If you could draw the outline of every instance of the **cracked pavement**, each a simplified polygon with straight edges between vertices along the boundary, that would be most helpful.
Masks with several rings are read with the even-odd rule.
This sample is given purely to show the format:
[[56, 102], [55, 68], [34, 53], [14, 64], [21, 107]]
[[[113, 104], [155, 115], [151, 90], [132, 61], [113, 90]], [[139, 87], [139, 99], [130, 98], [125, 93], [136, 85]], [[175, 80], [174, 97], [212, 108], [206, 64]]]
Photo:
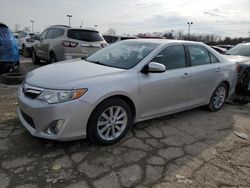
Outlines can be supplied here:
[[56, 142], [32, 137], [22, 126], [17, 119], [15, 111], [16, 107], [16, 101], [15, 92], [18, 86], [8, 86], [0, 85], [0, 187], [34, 188], [39, 187], [62, 187], [83, 188], [87, 187], [104, 188], [135, 187], [139, 188], [150, 187], [158, 188], [187, 187], [219, 187], [223, 188], [230, 187], [250, 187], [250, 141], [238, 137], [231, 131], [235, 130], [245, 133], [250, 137], [250, 105], [242, 106], [226, 104], [223, 109], [215, 113], [209, 112], [202, 108], [195, 109], [176, 114], [155, 119], [137, 124], [119, 143], [111, 146], [97, 146], [86, 140], [67, 142]]

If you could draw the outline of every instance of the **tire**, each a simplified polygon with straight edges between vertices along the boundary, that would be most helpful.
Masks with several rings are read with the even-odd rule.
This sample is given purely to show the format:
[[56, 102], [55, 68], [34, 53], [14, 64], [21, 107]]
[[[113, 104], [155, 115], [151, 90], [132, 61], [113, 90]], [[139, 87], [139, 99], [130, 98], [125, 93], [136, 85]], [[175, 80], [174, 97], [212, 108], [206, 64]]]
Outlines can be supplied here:
[[40, 64], [40, 59], [39, 56], [38, 58], [34, 49], [32, 49], [32, 63], [35, 64]]
[[49, 63], [53, 63], [57, 62], [57, 60], [56, 56], [54, 52], [50, 52], [50, 54]]
[[30, 55], [30, 54], [26, 47], [25, 46], [24, 44], [22, 47], [22, 53], [23, 57], [29, 57]]
[[208, 105], [208, 109], [213, 112], [220, 110], [223, 106], [226, 100], [228, 93], [228, 89], [225, 83], [220, 83], [215, 90], [212, 95], [210, 99], [210, 103]]
[[21, 84], [25, 78], [25, 74], [23, 73], [4, 73], [6, 74], [2, 74], [1, 77], [1, 81], [3, 84], [10, 85], [14, 85]]
[[[87, 135], [90, 140], [95, 143], [99, 145], [110, 145], [116, 143], [122, 139], [126, 134], [132, 124], [133, 119], [131, 110], [129, 106], [126, 102], [121, 99], [117, 98], [111, 98], [104, 101], [98, 105], [92, 113], [89, 119], [87, 129]], [[113, 117], [111, 114], [111, 109], [113, 109]], [[105, 112], [106, 116], [104, 114]], [[117, 112], [118, 114], [115, 113]], [[99, 127], [98, 125], [99, 122]]]

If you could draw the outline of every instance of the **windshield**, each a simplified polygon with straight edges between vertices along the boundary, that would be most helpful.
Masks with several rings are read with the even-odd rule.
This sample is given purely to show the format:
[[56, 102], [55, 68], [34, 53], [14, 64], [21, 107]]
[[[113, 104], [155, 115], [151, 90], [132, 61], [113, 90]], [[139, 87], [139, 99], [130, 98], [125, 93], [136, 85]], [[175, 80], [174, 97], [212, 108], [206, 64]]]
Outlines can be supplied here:
[[136, 65], [143, 59], [154, 49], [158, 46], [158, 44], [146, 42], [122, 41], [124, 42], [119, 42], [111, 45], [103, 49], [98, 51], [87, 58], [86, 57], [86, 61], [92, 62], [100, 64], [107, 66], [125, 69], [129, 69], [135, 66]]
[[246, 56], [250, 57], [250, 44], [239, 44], [237, 45], [228, 51], [227, 50], [226, 54], [231, 55], [235, 55]]

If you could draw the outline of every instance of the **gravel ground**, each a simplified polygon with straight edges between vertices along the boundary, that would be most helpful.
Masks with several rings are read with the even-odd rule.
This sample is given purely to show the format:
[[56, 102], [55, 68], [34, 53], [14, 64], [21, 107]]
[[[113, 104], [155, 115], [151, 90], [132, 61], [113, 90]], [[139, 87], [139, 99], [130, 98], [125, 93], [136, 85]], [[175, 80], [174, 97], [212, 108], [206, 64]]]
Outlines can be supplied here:
[[[136, 187], [140, 188], [149, 187], [159, 188], [186, 187], [219, 187], [223, 188], [230, 187], [250, 187], [250, 141], [236, 136], [233, 130], [250, 135], [250, 105], [240, 106], [227, 103], [220, 112], [212, 113], [202, 108], [195, 109], [172, 115], [143, 122], [136, 125], [120, 143], [104, 147], [94, 145], [87, 140], [68, 142], [56, 142], [32, 137], [22, 126], [17, 119], [15, 111], [17, 103], [15, 92], [18, 86], [6, 86], [0, 84], [0, 187], [23, 187], [27, 188], [46, 187], [69, 187], [78, 188], [92, 187], [103, 188]], [[23, 63], [28, 70], [35, 68], [31, 63]]]

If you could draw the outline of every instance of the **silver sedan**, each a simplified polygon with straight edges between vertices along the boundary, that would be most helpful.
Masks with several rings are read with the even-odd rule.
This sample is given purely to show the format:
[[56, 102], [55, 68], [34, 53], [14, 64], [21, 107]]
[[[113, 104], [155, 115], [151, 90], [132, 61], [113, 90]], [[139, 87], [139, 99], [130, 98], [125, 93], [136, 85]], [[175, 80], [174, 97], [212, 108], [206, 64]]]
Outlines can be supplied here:
[[217, 111], [222, 107], [226, 99], [234, 90], [236, 79], [236, 65], [230, 62], [214, 50], [204, 44], [195, 42], [154, 39], [136, 39], [116, 43], [101, 50], [84, 59], [78, 59], [61, 62], [45, 66], [28, 73], [24, 82], [18, 90], [18, 104], [17, 113], [20, 120], [33, 136], [62, 141], [85, 138], [87, 137], [98, 144], [106, 145], [118, 142], [127, 132], [133, 123], [174, 113], [205, 105], [212, 111]]

